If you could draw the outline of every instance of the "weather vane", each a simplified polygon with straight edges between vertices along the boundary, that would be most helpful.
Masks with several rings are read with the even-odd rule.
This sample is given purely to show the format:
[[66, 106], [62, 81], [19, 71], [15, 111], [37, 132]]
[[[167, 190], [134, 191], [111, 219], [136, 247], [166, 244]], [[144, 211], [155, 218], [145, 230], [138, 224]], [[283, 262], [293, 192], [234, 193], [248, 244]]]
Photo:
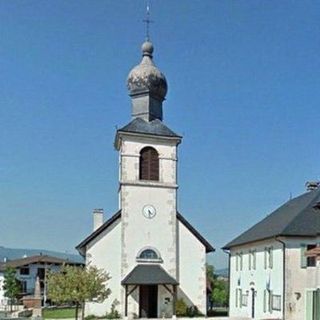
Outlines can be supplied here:
[[145, 24], [146, 22], [146, 40], [149, 41], [150, 39], [150, 23], [154, 23], [153, 22], [150, 18], [150, 8], [149, 4], [147, 4], [146, 11], [146, 17], [143, 21]]

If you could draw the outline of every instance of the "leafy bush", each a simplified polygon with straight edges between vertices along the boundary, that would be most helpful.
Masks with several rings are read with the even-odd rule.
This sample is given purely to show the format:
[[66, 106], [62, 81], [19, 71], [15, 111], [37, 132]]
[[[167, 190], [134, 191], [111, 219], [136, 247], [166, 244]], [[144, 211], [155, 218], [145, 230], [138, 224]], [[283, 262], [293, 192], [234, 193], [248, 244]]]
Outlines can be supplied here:
[[178, 299], [176, 302], [176, 316], [181, 317], [196, 317], [203, 316], [203, 315], [198, 309], [196, 306], [187, 306], [187, 305], [183, 299]]
[[106, 318], [109, 319], [119, 319], [121, 317], [120, 314], [116, 308], [120, 303], [119, 302], [116, 298], [112, 303], [110, 312], [108, 313], [106, 313]]
[[176, 302], [176, 315], [181, 317], [186, 315], [187, 309], [187, 305], [183, 299], [178, 299]]
[[186, 312], [186, 316], [189, 317], [196, 317], [203, 316], [203, 314], [198, 310], [197, 306], [191, 306], [187, 308]]

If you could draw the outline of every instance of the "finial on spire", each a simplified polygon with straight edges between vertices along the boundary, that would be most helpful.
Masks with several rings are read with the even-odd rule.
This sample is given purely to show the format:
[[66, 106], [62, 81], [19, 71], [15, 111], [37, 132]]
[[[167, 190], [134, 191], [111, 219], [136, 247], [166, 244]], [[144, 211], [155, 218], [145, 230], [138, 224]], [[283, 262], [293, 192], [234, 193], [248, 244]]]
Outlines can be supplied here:
[[149, 3], [147, 3], [146, 10], [146, 17], [143, 21], [145, 24], [146, 22], [146, 41], [149, 41], [150, 39], [150, 23], [154, 23], [153, 22], [150, 18], [150, 7]]

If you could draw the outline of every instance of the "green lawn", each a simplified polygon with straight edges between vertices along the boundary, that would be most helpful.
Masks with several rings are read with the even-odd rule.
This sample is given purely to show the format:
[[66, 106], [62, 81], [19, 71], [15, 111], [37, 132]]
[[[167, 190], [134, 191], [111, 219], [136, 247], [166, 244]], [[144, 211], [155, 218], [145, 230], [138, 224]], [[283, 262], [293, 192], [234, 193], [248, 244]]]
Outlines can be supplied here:
[[[53, 308], [51, 309], [43, 309], [43, 315], [42, 315], [44, 319], [59, 319], [74, 318], [75, 316], [75, 308]], [[79, 316], [81, 313], [81, 309], [79, 309]]]

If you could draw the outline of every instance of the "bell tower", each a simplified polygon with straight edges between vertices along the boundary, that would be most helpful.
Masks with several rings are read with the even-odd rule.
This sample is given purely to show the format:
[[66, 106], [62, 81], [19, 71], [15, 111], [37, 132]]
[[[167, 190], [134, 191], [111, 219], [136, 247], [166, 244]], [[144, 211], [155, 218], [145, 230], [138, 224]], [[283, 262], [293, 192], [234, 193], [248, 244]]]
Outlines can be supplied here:
[[[127, 83], [132, 106], [132, 121], [116, 132], [115, 146], [119, 153], [119, 207], [122, 219], [121, 228], [121, 276], [125, 277], [136, 265], [143, 263], [157, 263], [174, 279], [178, 278], [177, 239], [177, 191], [178, 187], [177, 178], [177, 147], [181, 141], [182, 137], [176, 134], [163, 123], [163, 113], [162, 106], [167, 90], [167, 80], [153, 62], [153, 53], [154, 49], [152, 43], [148, 40], [142, 44], [142, 59], [139, 65], [133, 68], [128, 76]], [[137, 309], [135, 313], [139, 314], [139, 304], [132, 298], [130, 308]]]

